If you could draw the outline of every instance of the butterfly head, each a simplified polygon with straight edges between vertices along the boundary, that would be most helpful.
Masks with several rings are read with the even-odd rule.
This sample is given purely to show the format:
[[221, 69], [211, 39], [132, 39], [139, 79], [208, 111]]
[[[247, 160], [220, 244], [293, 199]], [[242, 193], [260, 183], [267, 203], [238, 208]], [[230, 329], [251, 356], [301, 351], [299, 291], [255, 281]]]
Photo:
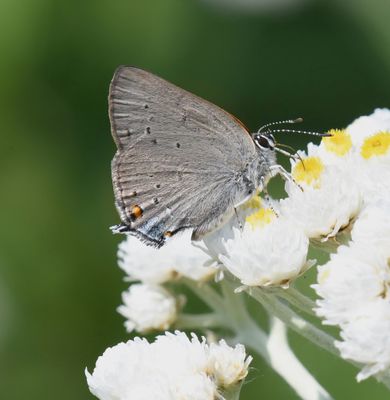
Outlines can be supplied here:
[[[279, 143], [275, 141], [274, 133], [290, 133], [305, 134], [322, 137], [331, 136], [329, 133], [322, 133], [309, 131], [305, 131], [290, 129], [275, 129], [275, 125], [289, 124], [293, 124], [298, 123], [303, 121], [302, 117], [296, 119], [279, 121], [266, 124], [261, 127], [256, 133], [252, 135], [254, 142], [260, 151], [267, 152], [272, 151], [272, 153], [277, 152], [289, 157], [293, 159], [299, 158], [299, 156], [294, 149], [290, 146]], [[285, 150], [281, 149], [281, 147], [289, 148], [289, 149], [293, 150], [293, 154]]]

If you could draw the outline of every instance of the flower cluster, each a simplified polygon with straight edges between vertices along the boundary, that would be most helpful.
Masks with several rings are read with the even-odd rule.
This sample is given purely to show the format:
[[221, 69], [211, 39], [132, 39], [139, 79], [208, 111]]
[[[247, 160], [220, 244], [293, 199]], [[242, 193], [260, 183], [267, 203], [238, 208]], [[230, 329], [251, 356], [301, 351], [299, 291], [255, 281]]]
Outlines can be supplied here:
[[[358, 380], [390, 371], [390, 230], [390, 110], [378, 109], [372, 115], [359, 118], [345, 129], [335, 129], [317, 145], [310, 143], [291, 164], [291, 174], [285, 185], [286, 199], [263, 201], [258, 194], [241, 206], [226, 224], [196, 244], [192, 243], [190, 229], [168, 240], [159, 250], [147, 246], [130, 235], [119, 245], [119, 265], [133, 284], [122, 295], [123, 304], [117, 310], [126, 318], [125, 325], [128, 332], [163, 331], [173, 327], [194, 327], [202, 321], [202, 328], [226, 327], [234, 332], [235, 337], [245, 338], [238, 330], [249, 314], [230, 298], [225, 292], [233, 276], [242, 286], [238, 289], [261, 286], [265, 289], [250, 288], [248, 293], [259, 293], [260, 303], [263, 294], [268, 307], [273, 292], [283, 297], [279, 289], [265, 290], [271, 286], [289, 287], [290, 283], [315, 263], [307, 257], [311, 245], [331, 254], [328, 262], [318, 267], [317, 283], [313, 287], [319, 297], [315, 311], [324, 323], [339, 326], [341, 339], [335, 343], [342, 357], [362, 365]], [[193, 335], [190, 340], [183, 332], [158, 336], [153, 344], [138, 338], [109, 349], [98, 359], [93, 375], [86, 373], [90, 389], [100, 400], [157, 399], [202, 399], [231, 398], [222, 394], [236, 387], [245, 378], [251, 358], [246, 356], [243, 346], [230, 347], [224, 342], [209, 344]], [[211, 309], [210, 313], [197, 316], [182, 313], [183, 298], [171, 291], [180, 278], [186, 278], [187, 285], [200, 296]], [[303, 295], [292, 305], [312, 310], [314, 303], [302, 301]], [[208, 282], [213, 278], [218, 281], [226, 274], [230, 280], [220, 288]], [[240, 316], [239, 323], [228, 316], [229, 311]], [[282, 301], [283, 312], [277, 317], [283, 317], [288, 306]]]
[[336, 343], [342, 357], [363, 364], [363, 370], [358, 376], [359, 380], [390, 368], [390, 340], [388, 336], [390, 319], [390, 110], [378, 109], [371, 115], [359, 118], [344, 130], [334, 129], [330, 131], [331, 136], [323, 138], [319, 145], [309, 144], [306, 152], [299, 151], [300, 160], [291, 163], [291, 179], [285, 183], [287, 197], [279, 201], [273, 200], [270, 208], [264, 208], [260, 203], [253, 200], [238, 210], [238, 216], [242, 221], [242, 227], [234, 219], [213, 235], [205, 239], [209, 252], [215, 256], [223, 266], [246, 286], [264, 286], [277, 285], [285, 287], [311, 265], [307, 258], [309, 244], [326, 251], [334, 252], [329, 262], [319, 267], [318, 282], [314, 287], [320, 297], [316, 312], [327, 324], [338, 325], [341, 329], [341, 341]]
[[86, 372], [88, 384], [92, 393], [101, 400], [127, 400], [134, 399], [145, 400], [149, 399], [168, 400], [182, 399], [195, 400], [213, 400], [217, 398], [224, 398], [220, 394], [233, 389], [238, 389], [248, 372], [248, 368], [252, 358], [246, 355], [244, 347], [240, 345], [233, 347], [228, 346], [223, 340], [217, 343], [207, 344], [204, 338], [200, 339], [193, 333], [190, 340], [184, 333], [178, 331], [173, 334], [168, 333], [158, 336], [152, 344], [145, 339], [136, 338], [107, 349], [102, 356], [98, 358], [93, 374]]
[[378, 109], [372, 115], [359, 118], [344, 130], [333, 132], [334, 136], [323, 140], [320, 146], [311, 145], [308, 149], [308, 157], [315, 158], [323, 165], [323, 169], [337, 169], [340, 175], [333, 183], [333, 196], [329, 191], [329, 198], [323, 198], [319, 208], [327, 208], [330, 203], [336, 212], [348, 208], [350, 212], [350, 225], [346, 218], [333, 226], [349, 230], [349, 237], [345, 245], [339, 246], [328, 262], [318, 268], [318, 281], [314, 288], [321, 298], [317, 302], [317, 313], [327, 324], [340, 326], [342, 340], [336, 343], [342, 357], [360, 363], [363, 367], [357, 378], [361, 380], [373, 375], [386, 371], [390, 366], [390, 338], [388, 334], [390, 327], [390, 174], [390, 110]]
[[203, 251], [192, 244], [190, 239], [191, 233], [187, 231], [171, 240], [167, 240], [167, 244], [159, 250], [146, 245], [133, 236], [129, 236], [120, 244], [118, 253], [119, 265], [126, 273], [128, 281], [141, 281], [136, 284], [132, 284], [129, 289], [122, 294], [123, 305], [118, 308], [118, 312], [126, 318], [125, 325], [128, 332], [135, 330], [141, 333], [145, 333], [152, 330], [167, 330], [176, 320], [182, 304], [182, 298], [173, 295], [163, 284], [182, 277], [197, 281], [206, 281], [214, 276], [216, 263]]

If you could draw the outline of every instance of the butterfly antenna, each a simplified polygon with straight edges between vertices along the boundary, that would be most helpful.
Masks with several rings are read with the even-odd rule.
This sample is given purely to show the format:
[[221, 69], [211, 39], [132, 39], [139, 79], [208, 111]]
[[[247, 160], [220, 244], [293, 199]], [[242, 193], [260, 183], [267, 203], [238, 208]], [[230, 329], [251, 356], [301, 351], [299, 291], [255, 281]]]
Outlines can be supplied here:
[[332, 136], [331, 134], [327, 133], [322, 133], [311, 131], [305, 131], [289, 129], [273, 129], [268, 131], [270, 134], [277, 133], [292, 133], [305, 134], [320, 137], [328, 137]]
[[299, 123], [303, 122], [303, 118], [299, 117], [300, 118], [285, 120], [268, 123], [264, 125], [259, 128], [258, 133], [260, 133], [265, 129], [271, 126], [279, 125], [284, 124], [292, 124]]

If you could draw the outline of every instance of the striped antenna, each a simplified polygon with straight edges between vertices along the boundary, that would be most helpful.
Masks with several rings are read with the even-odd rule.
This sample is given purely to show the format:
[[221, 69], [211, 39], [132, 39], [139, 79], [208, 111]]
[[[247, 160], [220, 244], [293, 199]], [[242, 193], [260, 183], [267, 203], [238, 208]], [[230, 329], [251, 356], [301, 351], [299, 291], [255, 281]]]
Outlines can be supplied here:
[[258, 133], [261, 133], [264, 129], [269, 127], [272, 126], [284, 124], [292, 124], [299, 123], [303, 122], [303, 118], [299, 117], [300, 118], [285, 120], [268, 123], [264, 125], [259, 128]]
[[332, 136], [331, 134], [327, 133], [322, 133], [309, 131], [305, 131], [288, 129], [272, 129], [271, 131], [270, 129], [267, 133], [271, 134], [276, 133], [293, 133], [304, 134], [321, 137], [328, 137]]

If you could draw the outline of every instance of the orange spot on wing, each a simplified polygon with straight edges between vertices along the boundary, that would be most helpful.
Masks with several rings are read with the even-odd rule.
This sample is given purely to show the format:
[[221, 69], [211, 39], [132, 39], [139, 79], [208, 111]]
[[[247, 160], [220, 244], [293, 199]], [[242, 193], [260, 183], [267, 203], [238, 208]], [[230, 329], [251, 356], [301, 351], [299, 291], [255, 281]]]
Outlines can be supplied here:
[[131, 218], [136, 219], [137, 219], [141, 217], [143, 213], [143, 211], [141, 207], [137, 205], [136, 205], [132, 207], [131, 212]]

